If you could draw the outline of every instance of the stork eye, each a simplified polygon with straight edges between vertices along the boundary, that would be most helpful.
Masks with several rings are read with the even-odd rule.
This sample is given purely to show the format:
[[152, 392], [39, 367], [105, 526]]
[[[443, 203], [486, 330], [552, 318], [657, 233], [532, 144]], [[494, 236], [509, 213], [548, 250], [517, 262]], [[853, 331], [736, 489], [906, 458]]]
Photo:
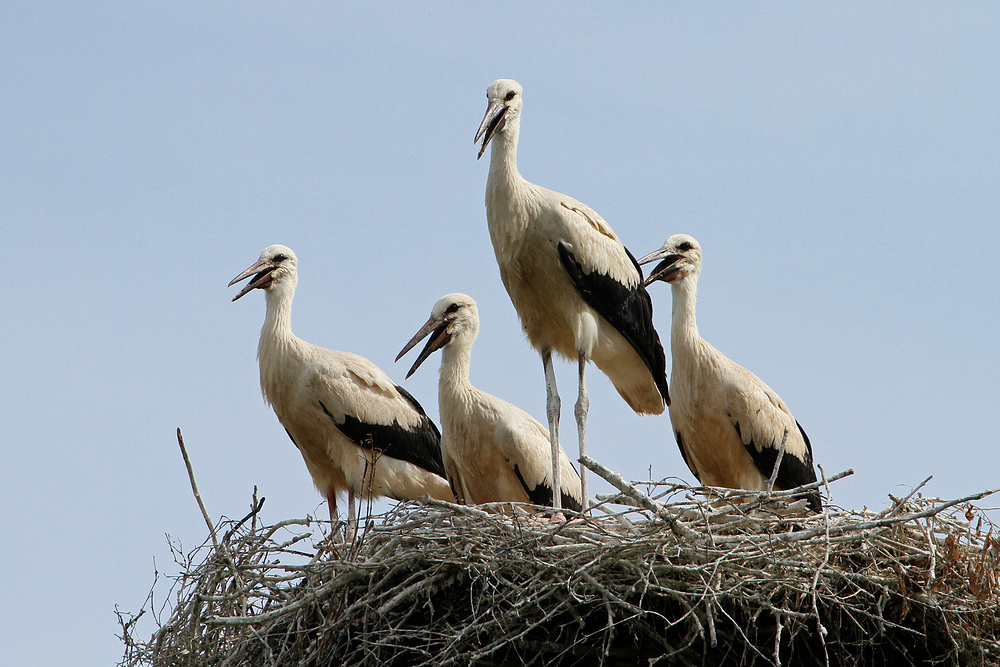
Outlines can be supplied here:
[[458, 303], [453, 303], [446, 309], [445, 313], [447, 314], [456, 313], [459, 308], [460, 307]]
[[683, 251], [687, 251], [691, 250], [693, 246], [692, 246], [691, 242], [685, 241], [678, 245], [678, 250]]
[[516, 91], [512, 90], [507, 93], [505, 97], [505, 101], [509, 101], [513, 99], [516, 95]]
[[273, 257], [273, 261], [276, 263], [280, 263], [284, 261], [284, 260], [288, 258], [283, 254], [279, 253]]

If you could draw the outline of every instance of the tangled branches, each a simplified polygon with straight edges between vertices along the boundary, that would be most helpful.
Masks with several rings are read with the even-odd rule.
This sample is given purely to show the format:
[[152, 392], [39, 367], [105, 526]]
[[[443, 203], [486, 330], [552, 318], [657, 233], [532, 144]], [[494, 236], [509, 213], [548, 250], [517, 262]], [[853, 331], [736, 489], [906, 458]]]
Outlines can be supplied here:
[[995, 664], [1000, 657], [997, 575], [1000, 550], [992, 526], [965, 499], [948, 503], [928, 498], [903, 498], [881, 514], [836, 511], [805, 517], [794, 510], [805, 501], [713, 498], [710, 503], [687, 487], [672, 484], [655, 499], [633, 488], [611, 500], [633, 506], [606, 516], [550, 518], [516, 508], [467, 507], [434, 501], [402, 504], [386, 514], [371, 518], [356, 543], [331, 547], [309, 519], [261, 527], [252, 519], [218, 525], [217, 547], [211, 539], [184, 559], [185, 568], [176, 580], [176, 602], [172, 615], [148, 641], [137, 641], [124, 621], [125, 665], [301, 665], [698, 664]]

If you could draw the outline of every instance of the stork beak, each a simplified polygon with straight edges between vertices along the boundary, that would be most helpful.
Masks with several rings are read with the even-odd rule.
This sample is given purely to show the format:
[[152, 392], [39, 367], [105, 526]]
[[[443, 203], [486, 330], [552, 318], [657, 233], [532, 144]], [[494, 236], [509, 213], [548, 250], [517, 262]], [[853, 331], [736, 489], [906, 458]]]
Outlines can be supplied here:
[[663, 247], [641, 258], [637, 263], [641, 266], [657, 260], [662, 260], [650, 273], [645, 279], [643, 283], [644, 287], [648, 286], [653, 282], [660, 280], [670, 283], [676, 276], [681, 267], [676, 264], [683, 256], [671, 253]]
[[478, 153], [477, 159], [481, 158], [494, 135], [498, 131], [503, 129], [505, 125], [505, 116], [507, 109], [506, 105], [502, 102], [497, 100], [490, 100], [485, 116], [475, 136], [474, 142], [478, 143], [482, 137], [482, 144]]
[[410, 350], [426, 337], [433, 332], [433, 334], [417, 358], [405, 377], [407, 380], [432, 353], [446, 345], [451, 339], [451, 335], [447, 330], [448, 321], [431, 317], [403, 348], [394, 361], [398, 361]]
[[238, 292], [232, 300], [234, 302], [249, 292], [256, 288], [265, 288], [271, 284], [272, 280], [271, 272], [277, 267], [263, 260], [258, 260], [256, 263], [246, 269], [230, 282], [228, 286], [230, 287], [255, 274], [254, 278]]
[[638, 260], [637, 262], [640, 266], [662, 259], [668, 255], [669, 253], [663, 246]]

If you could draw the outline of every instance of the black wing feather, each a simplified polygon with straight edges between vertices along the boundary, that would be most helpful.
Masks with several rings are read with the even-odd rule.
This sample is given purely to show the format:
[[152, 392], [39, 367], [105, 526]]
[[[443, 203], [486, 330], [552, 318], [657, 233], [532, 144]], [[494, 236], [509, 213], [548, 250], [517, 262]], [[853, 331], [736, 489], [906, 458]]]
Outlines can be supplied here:
[[[812, 462], [812, 449], [808, 437], [796, 420], [796, 424], [806, 444], [807, 452], [806, 461], [794, 455], [790, 455], [787, 450], [782, 458], [775, 482], [775, 486], [784, 490], [788, 490], [817, 481], [816, 475]], [[774, 466], [779, 450], [780, 442], [773, 442], [758, 449], [752, 440], [744, 445], [761, 474], [768, 480], [773, 473]], [[817, 513], [821, 512], [821, 503], [818, 491], [813, 491], [803, 495], [807, 498], [810, 509]], [[740, 429], [737, 421], [736, 429], [742, 440]]]
[[675, 438], [684, 462], [694, 475], [699, 482], [701, 481], [698, 473], [694, 470], [689, 461], [686, 453], [681, 432], [679, 431], [675, 431]]
[[571, 247], [564, 240], [558, 243], [559, 255], [563, 265], [583, 299], [627, 340], [650, 371], [657, 387], [666, 405], [670, 405], [666, 373], [666, 357], [658, 335], [653, 325], [651, 297], [642, 285], [642, 271], [632, 254], [625, 248], [627, 254], [640, 276], [639, 286], [631, 289], [607, 275], [596, 271], [585, 273], [580, 263], [576, 260]]
[[[551, 507], [553, 494], [551, 486], [541, 483], [532, 488], [527, 485], [516, 463], [513, 467], [517, 477], [532, 503], [536, 505]], [[574, 498], [561, 490], [560, 494], [562, 499], [561, 507], [579, 512], [582, 511], [582, 504]]]
[[419, 404], [411, 395], [400, 387], [395, 387], [418, 412], [422, 418], [414, 431], [400, 426], [395, 419], [390, 425], [365, 423], [350, 415], [345, 414], [343, 422], [338, 422], [321, 401], [319, 406], [340, 431], [358, 446], [409, 463], [447, 479], [447, 475], [443, 465], [440, 447], [440, 431]]

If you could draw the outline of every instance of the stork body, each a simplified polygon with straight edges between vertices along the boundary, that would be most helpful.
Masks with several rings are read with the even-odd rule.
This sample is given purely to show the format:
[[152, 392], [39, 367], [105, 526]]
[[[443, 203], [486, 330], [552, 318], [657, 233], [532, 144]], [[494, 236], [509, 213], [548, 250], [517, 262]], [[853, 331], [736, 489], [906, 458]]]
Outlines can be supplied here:
[[230, 286], [253, 275], [253, 279], [234, 297], [234, 301], [255, 288], [265, 289], [267, 309], [258, 347], [261, 391], [301, 454], [317, 488], [328, 500], [331, 522], [337, 519], [336, 495], [347, 491], [349, 528], [353, 527], [355, 493], [367, 498], [386, 496], [398, 499], [416, 499], [425, 494], [441, 500], [453, 500], [441, 460], [439, 431], [416, 400], [370, 361], [358, 355], [324, 349], [296, 338], [291, 329], [291, 305], [297, 281], [297, 260], [292, 250], [277, 244], [266, 249], [257, 262], [230, 282]]
[[[661, 260], [645, 282], [661, 280], [671, 284], [673, 296], [671, 336], [671, 383], [673, 391], [669, 412], [676, 439], [685, 462], [703, 485], [762, 491], [767, 490], [770, 479], [778, 489], [789, 489], [816, 481], [810, 442], [804, 431], [775, 392], [755, 375], [726, 357], [699, 335], [694, 315], [702, 256], [698, 242], [690, 236], [680, 234], [669, 237], [661, 248], [640, 260], [642, 264]], [[818, 492], [811, 492], [807, 497], [811, 510], [818, 512], [822, 509]], [[780, 463], [775, 476], [774, 466], [780, 455]]]
[[[551, 477], [549, 433], [540, 423], [520, 408], [475, 388], [469, 380], [471, 349], [480, 327], [476, 302], [466, 294], [446, 295], [436, 303], [427, 322], [400, 352], [397, 360], [426, 336], [432, 335], [407, 375], [408, 378], [432, 352], [443, 348], [439, 384], [439, 402], [442, 430], [441, 450], [444, 464], [456, 496], [460, 501], [478, 504], [492, 502], [528, 502], [540, 505], [552, 505], [553, 491]], [[580, 479], [565, 453], [560, 448], [561, 506], [579, 511], [583, 508]]]
[[[611, 380], [616, 389], [633, 410], [641, 414], [661, 414], [669, 400], [665, 370], [665, 355], [653, 325], [651, 300], [645, 290], [640, 267], [609, 226], [595, 211], [575, 199], [527, 182], [517, 171], [516, 156], [521, 110], [521, 86], [513, 80], [497, 80], [487, 89], [489, 107], [475, 139], [483, 138], [480, 157], [492, 139], [493, 145], [486, 191], [486, 205], [489, 230], [502, 280], [531, 344], [541, 352], [546, 377], [547, 403], [555, 488], [559, 486], [557, 470], [559, 400], [550, 358], [553, 351], [578, 363], [579, 393], [576, 410], [581, 457], [586, 449], [586, 420], [589, 404], [585, 382], [586, 362], [593, 361]], [[583, 470], [583, 493], [586, 498], [586, 476]]]

